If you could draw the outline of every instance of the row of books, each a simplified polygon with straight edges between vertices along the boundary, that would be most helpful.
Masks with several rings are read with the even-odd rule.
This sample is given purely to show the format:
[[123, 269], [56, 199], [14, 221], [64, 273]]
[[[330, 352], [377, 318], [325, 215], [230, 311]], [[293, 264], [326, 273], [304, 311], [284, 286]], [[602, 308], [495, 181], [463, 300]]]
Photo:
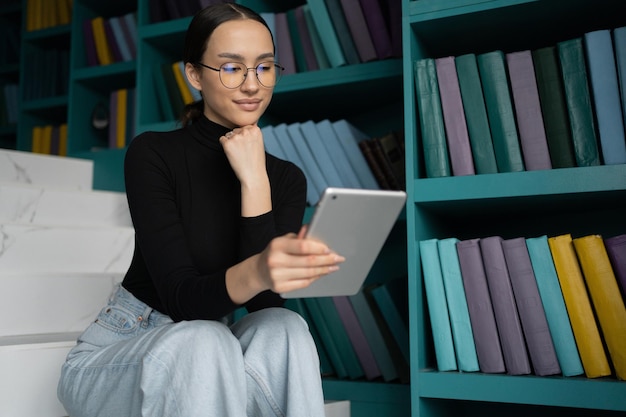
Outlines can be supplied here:
[[[381, 189], [374, 172], [379, 171], [393, 174], [394, 165], [391, 165], [391, 159], [402, 164], [402, 173], [404, 157], [403, 151], [399, 144], [403, 139], [397, 139], [393, 133], [384, 136], [386, 145], [381, 145], [383, 138], [371, 138], [344, 119], [333, 121], [326, 119], [318, 122], [308, 121], [263, 126], [262, 131], [267, 152], [281, 159], [291, 161], [302, 169], [307, 179], [307, 201], [311, 206], [317, 203], [323, 191], [328, 187]], [[379, 148], [376, 155], [386, 159], [389, 154], [389, 161], [373, 161], [376, 165], [373, 170], [361, 148], [370, 147], [370, 142]], [[387, 146], [389, 150], [385, 150], [382, 146]]]
[[26, 0], [26, 31], [34, 31], [56, 26], [68, 24], [71, 22], [73, 0]]
[[86, 58], [86, 62], [88, 66], [106, 65], [118, 62], [129, 61], [136, 59], [137, 53], [137, 26], [135, 13], [128, 13], [121, 16], [116, 16], [106, 19], [101, 16], [90, 19], [83, 20], [83, 30]]
[[438, 369], [442, 371], [455, 371], [494, 373], [576, 376], [584, 374], [589, 378], [607, 377], [613, 374], [620, 380], [626, 380], [626, 310], [623, 297], [626, 286], [626, 234], [605, 238], [599, 235], [589, 235], [573, 238], [571, 234], [505, 239], [499, 236], [460, 240], [453, 238], [423, 240], [419, 244], [424, 282]]
[[18, 99], [19, 85], [14, 83], [10, 83], [2, 86], [2, 93], [0, 96], [0, 126], [16, 125], [18, 118]]
[[271, 30], [276, 43], [277, 59], [285, 69], [284, 73], [288, 74], [349, 65], [401, 56], [401, 4], [399, 0], [308, 0], [304, 3], [288, 10], [274, 13], [268, 12], [262, 14]]
[[135, 88], [114, 90], [110, 93], [108, 123], [108, 146], [112, 149], [120, 149], [126, 147], [135, 136], [135, 110], [136, 92]]
[[162, 120], [178, 120], [184, 106], [195, 101], [201, 100], [200, 92], [193, 87], [189, 82], [185, 73], [185, 65], [182, 60], [171, 63], [154, 64], [153, 68], [153, 72], [155, 83], [155, 89], [158, 95], [158, 102], [161, 113]]
[[67, 135], [68, 127], [66, 123], [58, 125], [40, 125], [32, 127], [32, 152], [53, 155], [67, 156]]
[[20, 43], [20, 22], [18, 21], [3, 19], [0, 26], [0, 66], [19, 63]]
[[47, 48], [44, 50], [34, 50], [26, 52], [25, 60], [28, 64], [22, 68], [21, 80], [26, 80], [23, 85], [23, 100], [30, 100], [67, 95], [69, 90], [70, 68], [69, 53], [69, 49], [63, 48]]
[[612, 29], [600, 29], [538, 49], [506, 52], [498, 50], [477, 54], [420, 59], [414, 62], [415, 86], [426, 177], [450, 176], [626, 163], [626, 143], [624, 125], [626, 98], [622, 90], [626, 79], [626, 27]]
[[392, 279], [384, 283], [365, 287], [355, 295], [347, 296], [293, 299], [286, 300], [285, 307], [299, 313], [307, 322], [318, 349], [322, 375], [340, 378], [392, 381], [405, 383], [409, 382], [409, 353], [407, 283], [407, 276]]

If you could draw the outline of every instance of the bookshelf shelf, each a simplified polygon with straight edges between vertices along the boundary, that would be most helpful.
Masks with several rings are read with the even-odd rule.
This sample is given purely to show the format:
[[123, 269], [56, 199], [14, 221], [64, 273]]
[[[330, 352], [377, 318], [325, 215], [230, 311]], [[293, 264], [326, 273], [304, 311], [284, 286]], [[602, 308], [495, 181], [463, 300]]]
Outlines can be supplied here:
[[104, 89], [112, 82], [120, 78], [127, 84], [131, 79], [133, 86], [136, 72], [136, 61], [128, 61], [124, 62], [119, 62], [104, 66], [98, 66], [74, 69], [72, 79], [85, 85], [89, 84], [95, 86], [101, 85]]

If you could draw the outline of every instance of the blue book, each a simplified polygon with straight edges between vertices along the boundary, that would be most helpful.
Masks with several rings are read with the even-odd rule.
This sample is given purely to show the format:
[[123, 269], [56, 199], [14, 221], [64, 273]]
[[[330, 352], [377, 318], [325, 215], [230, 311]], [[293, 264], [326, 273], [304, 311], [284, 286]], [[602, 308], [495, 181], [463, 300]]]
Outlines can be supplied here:
[[263, 140], [266, 152], [276, 157], [284, 160], [288, 160], [274, 132], [274, 128], [270, 125], [267, 125], [260, 129], [263, 135]]
[[312, 206], [318, 202], [321, 192], [316, 186], [311, 177], [309, 172], [305, 168], [304, 164], [299, 155], [295, 147], [287, 130], [287, 126], [284, 122], [273, 127], [274, 133], [286, 157], [286, 160], [290, 161], [297, 165], [303, 172], [307, 181], [307, 202]]
[[404, 360], [410, 364], [409, 334], [399, 306], [395, 302], [389, 287], [389, 281], [385, 284], [372, 288], [370, 292], [382, 316], [387, 324], [390, 331], [399, 348]]
[[133, 59], [133, 55], [132, 55], [121, 25], [119, 16], [109, 18], [109, 23], [116, 43], [117, 45], [123, 61], [130, 61]]
[[620, 95], [624, 121], [626, 126], [626, 26], [613, 29], [613, 38], [615, 50], [615, 56], [617, 68]]
[[308, 4], [321, 41], [323, 45], [331, 67], [338, 67], [347, 65], [347, 61], [341, 47], [341, 45], [324, 0], [307, 0], [306, 4]]
[[120, 21], [124, 34], [126, 38], [129, 49], [133, 58], [137, 58], [137, 52], [138, 38], [136, 16], [137, 15], [133, 12], [121, 16]]
[[330, 154], [323, 142], [324, 142], [317, 129], [315, 121], [307, 121], [300, 124], [300, 131], [326, 181], [328, 186], [337, 187], [347, 187], [347, 184], [344, 182], [333, 161], [333, 155]]
[[605, 164], [621, 164], [626, 163], [626, 143], [623, 117], [613, 44], [610, 29], [603, 29], [585, 33], [584, 38], [589, 72], [590, 84], [593, 97], [599, 135], [601, 153]]
[[331, 123], [327, 118], [317, 123], [316, 127], [323, 143], [330, 155], [332, 155], [332, 161], [338, 171], [341, 178], [348, 188], [362, 188], [362, 187], [345, 151], [341, 145]]
[[381, 189], [358, 145], [360, 141], [370, 139], [367, 135], [356, 128], [345, 119], [341, 119], [332, 123], [334, 129], [340, 143], [349, 159], [352, 166], [358, 177], [361, 184], [361, 188], [370, 189]]
[[420, 257], [421, 261], [427, 303], [431, 325], [437, 363], [437, 367], [439, 371], [448, 371], [457, 370], [457, 366], [456, 361], [450, 321], [437, 243], [437, 239], [424, 240], [419, 242]]
[[479, 365], [476, 351], [467, 302], [465, 294], [459, 261], [456, 248], [457, 238], [445, 238], [437, 241], [443, 280], [448, 308], [458, 367], [460, 371], [471, 372], [479, 371]]
[[287, 132], [304, 166], [304, 169], [308, 172], [315, 187], [318, 190], [320, 195], [329, 185], [314, 157], [303, 136], [300, 129], [300, 123], [296, 123], [287, 124]]
[[564, 376], [582, 375], [584, 371], [577, 348], [563, 296], [546, 235], [538, 237], [525, 239], [544, 310], [561, 370]]

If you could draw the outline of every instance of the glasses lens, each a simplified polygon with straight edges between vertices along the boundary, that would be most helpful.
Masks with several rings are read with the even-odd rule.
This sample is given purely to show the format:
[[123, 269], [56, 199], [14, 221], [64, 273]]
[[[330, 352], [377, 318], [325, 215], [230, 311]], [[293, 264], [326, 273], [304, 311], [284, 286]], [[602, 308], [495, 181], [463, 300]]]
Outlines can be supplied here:
[[[250, 69], [240, 63], [225, 63], [220, 66], [220, 71], [219, 73], [220, 79], [224, 86], [228, 88], [236, 88], [242, 85]], [[255, 72], [259, 83], [265, 87], [274, 87], [280, 78], [282, 69], [279, 65], [270, 61], [259, 64], [255, 69]]]
[[242, 84], [244, 80], [246, 73], [246, 68], [242, 64], [236, 63], [226, 63], [220, 66], [220, 79], [224, 85], [228, 88], [235, 88]]
[[259, 81], [263, 86], [268, 87], [274, 87], [280, 78], [281, 74], [281, 67], [277, 64], [273, 62], [265, 62], [260, 64], [256, 67], [256, 71], [257, 77]]

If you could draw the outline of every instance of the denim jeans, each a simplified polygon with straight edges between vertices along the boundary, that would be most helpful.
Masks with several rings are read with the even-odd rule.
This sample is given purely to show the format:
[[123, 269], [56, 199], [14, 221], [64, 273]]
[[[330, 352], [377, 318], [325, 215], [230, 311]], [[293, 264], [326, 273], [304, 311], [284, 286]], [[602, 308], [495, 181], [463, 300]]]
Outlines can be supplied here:
[[175, 323], [167, 316], [150, 308], [120, 286], [92, 324], [82, 334], [66, 359], [58, 386], [58, 396], [71, 417], [228, 417], [263, 416], [324, 417], [324, 411], [319, 362], [316, 348], [306, 323], [298, 314], [284, 308], [271, 308], [248, 314], [230, 327], [218, 321], [195, 320]]

